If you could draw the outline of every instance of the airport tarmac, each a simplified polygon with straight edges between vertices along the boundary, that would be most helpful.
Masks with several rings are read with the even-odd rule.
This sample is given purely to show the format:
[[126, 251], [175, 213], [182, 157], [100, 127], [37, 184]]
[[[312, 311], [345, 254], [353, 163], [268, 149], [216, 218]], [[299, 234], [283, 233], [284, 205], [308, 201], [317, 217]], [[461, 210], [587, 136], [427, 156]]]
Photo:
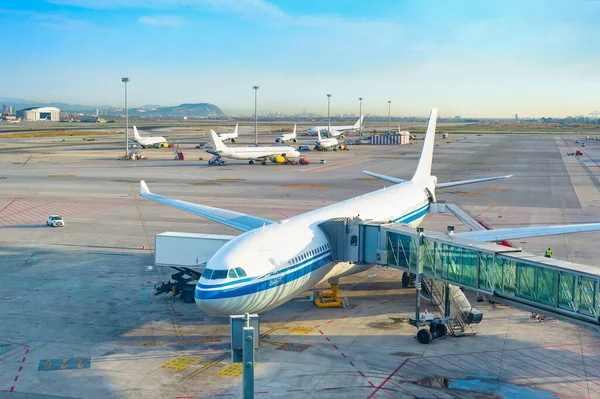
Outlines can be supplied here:
[[[170, 275], [169, 269], [154, 268], [151, 249], [154, 234], [167, 231], [237, 234], [234, 230], [166, 206], [137, 197], [140, 179], [145, 179], [153, 192], [189, 201], [225, 208], [277, 220], [383, 187], [388, 183], [361, 174], [362, 169], [409, 179], [414, 170], [422, 142], [406, 146], [352, 146], [349, 151], [306, 153], [311, 165], [251, 165], [239, 160], [218, 168], [207, 165], [210, 155], [187, 144], [180, 145], [187, 159], [174, 161], [172, 149], [146, 150], [149, 160], [124, 161], [122, 145], [113, 137], [97, 136], [94, 142], [71, 139], [0, 139], [0, 399], [85, 398], [241, 398], [241, 370], [229, 360], [229, 320], [204, 314], [195, 306], [167, 296], [154, 296], [153, 285]], [[341, 292], [351, 300], [349, 309], [318, 309], [308, 300], [309, 292], [261, 316], [262, 345], [256, 372], [256, 398], [511, 398], [600, 397], [600, 332], [559, 321], [534, 322], [527, 312], [505, 306], [471, 302], [485, 314], [475, 337], [448, 337], [423, 346], [414, 339], [417, 330], [405, 322], [414, 311], [414, 289], [401, 289], [399, 270], [378, 268], [341, 280]], [[438, 199], [457, 202], [495, 228], [534, 225], [599, 222], [598, 186], [600, 142], [587, 141], [584, 156], [567, 156], [577, 137], [545, 135], [451, 135], [448, 140], [437, 139], [433, 166], [439, 182], [511, 174], [511, 179], [455, 188], [438, 193]], [[515, 241], [526, 251], [539, 254], [550, 246], [557, 258], [593, 265], [600, 255], [599, 232]], [[428, 214], [422, 227], [443, 232], [449, 224], [465, 229], [451, 214]], [[65, 228], [46, 227], [46, 216], [60, 213], [66, 220]], [[247, 145], [252, 138], [245, 132], [239, 145]]]

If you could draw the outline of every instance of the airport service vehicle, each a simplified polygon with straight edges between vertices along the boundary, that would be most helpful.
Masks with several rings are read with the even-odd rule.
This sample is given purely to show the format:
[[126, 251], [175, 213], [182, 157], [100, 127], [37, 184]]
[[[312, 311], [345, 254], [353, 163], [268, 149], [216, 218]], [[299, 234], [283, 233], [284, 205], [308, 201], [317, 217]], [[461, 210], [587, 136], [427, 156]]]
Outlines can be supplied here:
[[580, 145], [581, 147], [585, 147], [586, 146], [584, 142], [581, 142]]
[[171, 232], [165, 232], [155, 235], [155, 264], [158, 268], [167, 266], [176, 270], [169, 281], [155, 286], [156, 295], [163, 293], [170, 293], [174, 296], [179, 295], [182, 300], [187, 303], [193, 303], [196, 283], [208, 260], [226, 243], [236, 236]]
[[283, 157], [283, 161], [287, 158], [296, 158], [300, 156], [299, 152], [293, 147], [276, 146], [270, 147], [228, 147], [220, 140], [214, 130], [210, 130], [210, 135], [211, 143], [213, 148], [205, 151], [215, 156], [208, 163], [212, 165], [217, 165], [221, 164], [221, 158], [226, 158], [248, 160], [250, 165], [259, 160], [265, 166], [268, 158], [277, 163], [279, 156]]
[[579, 156], [584, 154], [583, 153], [581, 150], [580, 150], [576, 150], [575, 155]]
[[301, 146], [298, 147], [298, 151], [302, 151], [302, 152], [306, 151], [310, 151], [310, 147], [301, 145]]
[[343, 138], [343, 132], [349, 130], [354, 130], [359, 129], [361, 125], [364, 118], [363, 114], [359, 119], [354, 125], [338, 126], [318, 126], [310, 127], [307, 131], [312, 134], [316, 134], [322, 132], [328, 132], [330, 137], [339, 137]]
[[300, 158], [299, 160], [299, 164], [302, 165], [307, 165], [309, 164], [309, 160], [306, 158]]
[[[390, 221], [412, 227], [419, 225], [436, 199], [436, 190], [469, 184], [508, 178], [512, 176], [499, 176], [441, 183], [431, 173], [437, 115], [437, 109], [432, 109], [416, 171], [410, 180], [364, 171], [368, 175], [394, 184], [381, 189], [280, 221], [275, 221], [238, 212], [178, 200], [152, 193], [144, 181], [140, 182], [140, 196], [198, 215], [244, 232], [221, 247], [209, 261], [195, 288], [195, 302], [204, 311], [210, 314], [226, 316], [231, 314], [260, 313], [273, 309], [322, 282], [330, 282], [333, 291], [337, 289], [337, 279], [367, 270], [375, 266], [333, 261], [330, 245], [324, 232], [320, 229], [319, 224], [333, 218], [353, 218], [359, 215], [363, 220]], [[456, 233], [455, 236], [484, 241], [498, 241], [518, 238], [600, 230], [600, 223], [587, 224], [514, 228]]]
[[233, 143], [235, 143], [237, 141], [238, 135], [238, 125], [237, 123], [233, 133], [224, 133], [218, 134], [219, 139], [224, 140], [229, 140]]
[[134, 127], [133, 125], [134, 135], [133, 141], [139, 144], [143, 148], [151, 147], [155, 147], [159, 148], [164, 146], [165, 148], [169, 146], [166, 139], [160, 136], [154, 137], [153, 136], [147, 137], [141, 137], [135, 125]]
[[296, 130], [297, 125], [295, 123], [294, 128], [292, 133], [283, 134], [274, 140], [278, 143], [282, 143], [291, 142], [297, 143], [298, 141], [297, 137]]
[[63, 218], [57, 215], [51, 215], [47, 218], [46, 222], [48, 226], [55, 227], [64, 227], [65, 223]]

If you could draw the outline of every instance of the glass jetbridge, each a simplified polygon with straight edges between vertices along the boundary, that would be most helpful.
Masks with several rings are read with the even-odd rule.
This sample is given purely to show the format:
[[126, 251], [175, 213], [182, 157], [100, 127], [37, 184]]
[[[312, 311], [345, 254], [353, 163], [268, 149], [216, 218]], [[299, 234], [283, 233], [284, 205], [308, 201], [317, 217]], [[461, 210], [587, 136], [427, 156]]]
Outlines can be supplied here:
[[[461, 290], [471, 290], [488, 299], [534, 312], [558, 317], [566, 321], [572, 321], [600, 326], [598, 297], [599, 293], [600, 273], [599, 268], [528, 254], [519, 249], [459, 237], [452, 234], [421, 230], [395, 224], [341, 218], [327, 221], [319, 225], [330, 241], [334, 260], [368, 264], [376, 264], [400, 269], [417, 277], [417, 289], [424, 288], [445, 317], [446, 330], [441, 329], [440, 334], [465, 330], [465, 325], [481, 320], [481, 313], [472, 308]], [[416, 319], [424, 320], [418, 310], [419, 298], [417, 294], [417, 306]], [[414, 321], [417, 327], [425, 324]]]

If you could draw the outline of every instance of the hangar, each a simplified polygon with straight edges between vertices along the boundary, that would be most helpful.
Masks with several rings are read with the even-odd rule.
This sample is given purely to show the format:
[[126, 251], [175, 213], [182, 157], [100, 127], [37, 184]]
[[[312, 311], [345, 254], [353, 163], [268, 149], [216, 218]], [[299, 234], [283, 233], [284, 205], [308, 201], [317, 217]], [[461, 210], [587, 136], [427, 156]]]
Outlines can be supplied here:
[[53, 107], [33, 107], [31, 108], [27, 108], [17, 111], [17, 116], [27, 121], [38, 121], [40, 120], [57, 121], [61, 120], [59, 116], [60, 112], [59, 108]]

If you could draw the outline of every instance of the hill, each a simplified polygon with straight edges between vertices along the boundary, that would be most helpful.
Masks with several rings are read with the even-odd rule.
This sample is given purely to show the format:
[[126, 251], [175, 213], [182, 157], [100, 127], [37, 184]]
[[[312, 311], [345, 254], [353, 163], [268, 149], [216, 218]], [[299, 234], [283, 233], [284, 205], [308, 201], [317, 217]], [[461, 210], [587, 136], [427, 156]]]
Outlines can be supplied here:
[[218, 106], [208, 103], [190, 103], [188, 104], [181, 104], [177, 106], [162, 107], [146, 109], [142, 108], [134, 109], [130, 109], [129, 114], [133, 116], [181, 117], [185, 116], [190, 117], [218, 118], [227, 116]]

